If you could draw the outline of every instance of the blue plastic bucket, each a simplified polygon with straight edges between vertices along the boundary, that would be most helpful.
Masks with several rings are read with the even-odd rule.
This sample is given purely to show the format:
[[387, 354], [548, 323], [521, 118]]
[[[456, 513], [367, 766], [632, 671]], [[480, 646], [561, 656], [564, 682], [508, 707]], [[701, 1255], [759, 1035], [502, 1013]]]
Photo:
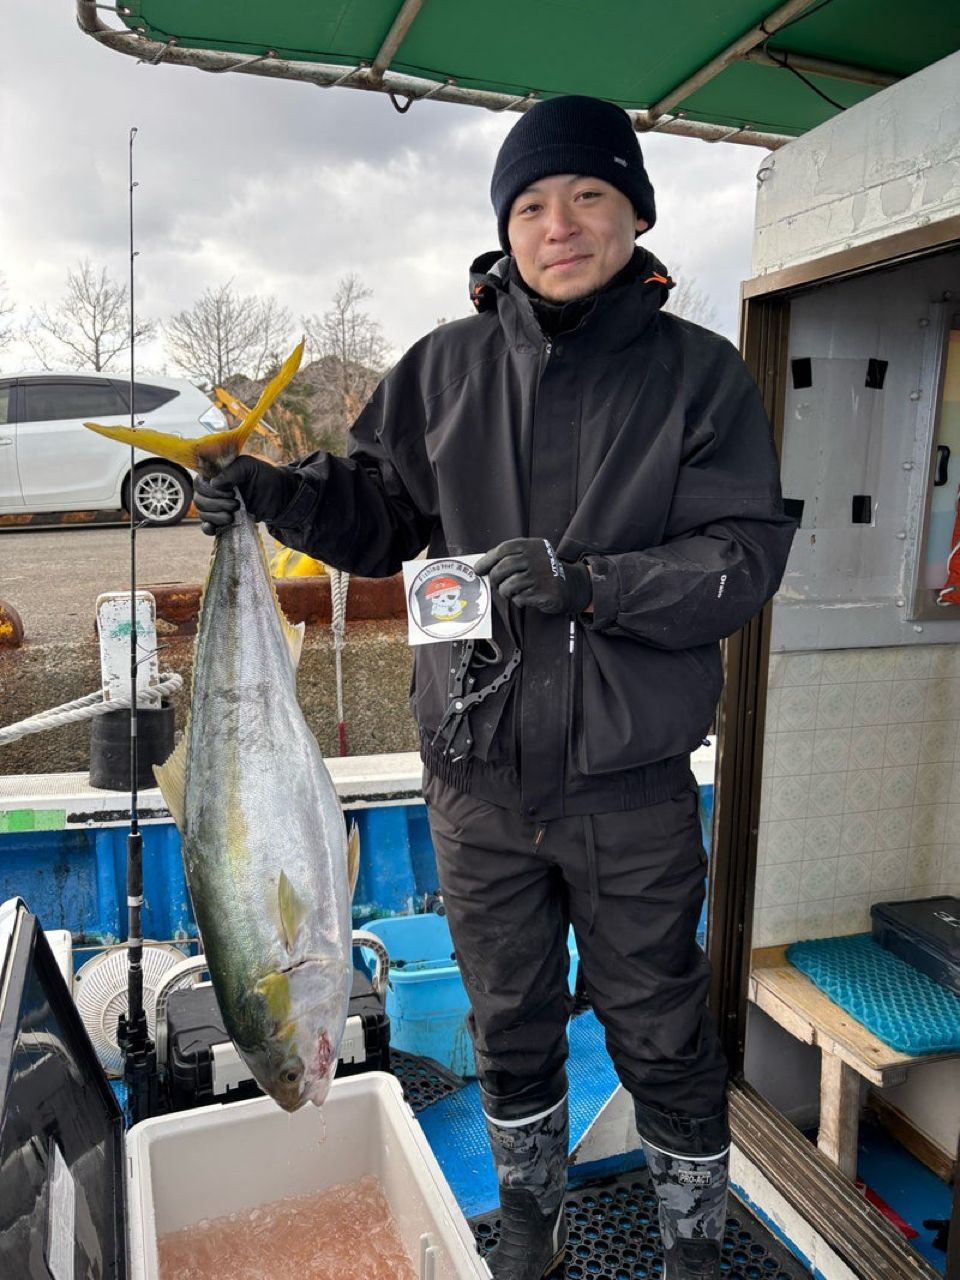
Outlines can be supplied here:
[[[390, 1020], [391, 1046], [409, 1053], [432, 1058], [462, 1077], [476, 1075], [472, 1044], [466, 1024], [469, 1004], [456, 960], [448, 923], [444, 916], [427, 914], [373, 920], [363, 927], [383, 941], [390, 956], [390, 975], [385, 1008]], [[576, 945], [571, 930], [568, 942], [571, 958], [570, 983], [575, 984], [577, 961]]]

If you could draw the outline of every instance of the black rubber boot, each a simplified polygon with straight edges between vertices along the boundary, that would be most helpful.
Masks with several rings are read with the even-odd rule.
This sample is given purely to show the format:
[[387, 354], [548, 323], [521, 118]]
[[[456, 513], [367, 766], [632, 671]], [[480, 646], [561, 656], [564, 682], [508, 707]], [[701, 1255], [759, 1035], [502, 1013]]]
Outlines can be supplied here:
[[544, 1114], [516, 1121], [495, 1121], [486, 1115], [487, 1129], [498, 1177], [501, 1212], [500, 1240], [487, 1258], [494, 1280], [540, 1280], [554, 1273], [563, 1260], [567, 1235], [564, 1206], [568, 1149], [568, 1104], [565, 1098]]
[[719, 1280], [726, 1215], [729, 1156], [729, 1135], [725, 1112], [703, 1119], [667, 1115], [635, 1102], [637, 1124], [651, 1179], [658, 1198], [658, 1211], [664, 1259], [663, 1280]]

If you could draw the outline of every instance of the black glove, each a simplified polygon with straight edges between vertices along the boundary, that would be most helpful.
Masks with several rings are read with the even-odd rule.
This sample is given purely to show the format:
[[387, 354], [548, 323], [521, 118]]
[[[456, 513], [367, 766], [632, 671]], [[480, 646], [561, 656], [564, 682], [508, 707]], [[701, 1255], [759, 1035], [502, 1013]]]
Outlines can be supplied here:
[[277, 467], [248, 455], [242, 455], [231, 462], [214, 480], [194, 479], [194, 499], [204, 533], [214, 535], [233, 524], [240, 506], [239, 495], [249, 515], [256, 521], [272, 521], [291, 505], [301, 485], [301, 476], [283, 467]]
[[590, 604], [592, 597], [592, 584], [588, 568], [582, 563], [560, 561], [548, 540], [540, 538], [519, 538], [506, 541], [481, 556], [473, 568], [478, 575], [489, 575], [491, 585], [516, 606], [532, 607], [549, 614], [580, 613]]

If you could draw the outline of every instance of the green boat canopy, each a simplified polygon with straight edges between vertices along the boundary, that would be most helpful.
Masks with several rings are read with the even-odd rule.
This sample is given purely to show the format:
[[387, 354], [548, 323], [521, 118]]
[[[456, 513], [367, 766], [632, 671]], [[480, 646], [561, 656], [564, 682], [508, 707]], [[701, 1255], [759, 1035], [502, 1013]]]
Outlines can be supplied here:
[[76, 0], [80, 26], [101, 42], [146, 61], [193, 65], [205, 71], [267, 75], [388, 92], [400, 110], [416, 99], [431, 97], [520, 111], [537, 98], [583, 92], [613, 100], [634, 114], [637, 127], [775, 146], [819, 124], [885, 86], [960, 49], [960, 2], [949, 0], [799, 0], [774, 5], [768, 0], [487, 0], [207, 0], [131, 0], [116, 7], [117, 22], [107, 25], [95, 0]]

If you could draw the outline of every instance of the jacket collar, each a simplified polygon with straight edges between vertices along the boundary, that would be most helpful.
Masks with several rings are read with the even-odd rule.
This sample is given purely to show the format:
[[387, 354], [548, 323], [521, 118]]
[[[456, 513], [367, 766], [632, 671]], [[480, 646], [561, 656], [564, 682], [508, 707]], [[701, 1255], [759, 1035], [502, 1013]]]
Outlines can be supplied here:
[[[569, 331], [564, 330], [561, 316], [560, 327], [564, 341], [575, 341], [578, 354], [583, 356], [622, 349], [636, 339], [662, 308], [674, 283], [661, 262], [649, 251], [638, 246], [630, 262], [612, 281], [594, 296], [594, 306], [585, 309], [577, 308], [576, 327]], [[551, 305], [536, 300], [516, 274], [512, 258], [496, 251], [479, 256], [471, 266], [470, 280], [471, 301], [479, 312], [498, 309], [500, 322], [509, 341], [520, 349], [532, 347], [538, 350], [544, 345], [544, 333], [536, 312]]]

